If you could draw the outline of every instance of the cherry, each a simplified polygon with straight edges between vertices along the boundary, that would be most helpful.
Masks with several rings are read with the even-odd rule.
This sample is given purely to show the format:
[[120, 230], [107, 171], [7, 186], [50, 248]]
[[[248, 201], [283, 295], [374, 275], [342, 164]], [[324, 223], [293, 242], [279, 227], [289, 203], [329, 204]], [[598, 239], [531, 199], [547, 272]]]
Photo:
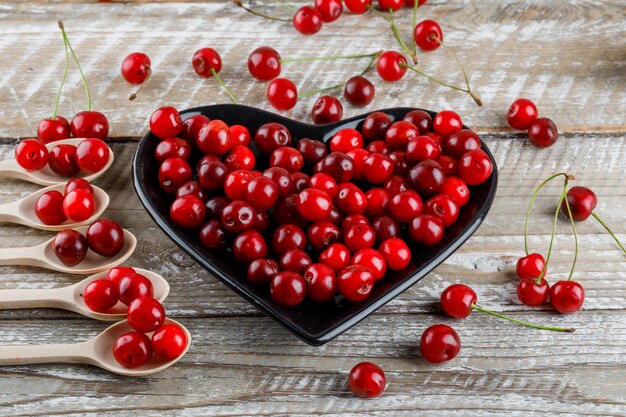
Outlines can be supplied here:
[[352, 368], [349, 375], [348, 384], [351, 390], [356, 396], [364, 398], [371, 398], [380, 396], [386, 388], [386, 378], [382, 369], [376, 365], [370, 362], [361, 362]]
[[159, 163], [161, 163], [168, 158], [177, 157], [188, 160], [192, 152], [192, 148], [190, 144], [186, 140], [177, 138], [168, 138], [161, 141], [157, 146], [155, 150], [155, 157]]
[[64, 198], [63, 194], [55, 190], [48, 191], [39, 196], [36, 201], [34, 210], [36, 215], [43, 224], [48, 225], [57, 225], [61, 224], [67, 220], [66, 216], [63, 209], [63, 204]]
[[382, 188], [372, 188], [365, 193], [366, 198], [367, 202], [367, 207], [364, 213], [369, 218], [376, 218], [382, 216], [386, 214], [388, 210], [388, 206], [391, 198], [386, 190]]
[[[170, 158], [166, 160], [160, 165], [158, 175], [159, 184], [163, 190], [169, 193], [174, 194], [180, 186], [192, 179], [193, 173], [190, 166], [184, 159], [175, 157], [176, 158]], [[212, 189], [210, 187], [206, 186], [199, 174], [200, 179], [200, 183], [208, 189]]]
[[312, 224], [307, 231], [308, 240], [309, 244], [316, 250], [323, 250], [335, 242], [340, 242], [342, 237], [342, 232], [336, 225], [328, 221], [320, 221]]
[[380, 153], [372, 153], [364, 160], [364, 173], [365, 179], [373, 184], [382, 184], [392, 176], [394, 172], [394, 164], [391, 158]]
[[435, 159], [435, 162], [438, 163], [446, 176], [457, 176], [458, 174], [457, 163], [456, 159], [448, 155], [441, 155]]
[[281, 256], [289, 250], [296, 249], [305, 249], [307, 242], [306, 235], [300, 227], [292, 224], [284, 224], [278, 227], [277, 227], [273, 235], [272, 242], [272, 247], [273, 251], [277, 256]]
[[115, 267], [110, 269], [107, 274], [107, 279], [113, 282], [119, 290], [119, 283], [122, 278], [128, 274], [136, 272], [134, 268], [121, 266], [119, 267]]
[[[594, 192], [588, 188], [580, 186], [571, 187], [567, 192], [567, 197], [573, 220], [576, 221], [584, 221], [591, 215], [597, 204], [597, 198]], [[564, 200], [561, 204], [561, 209], [564, 214], [569, 217], [567, 206], [567, 204]]]
[[183, 123], [179, 113], [173, 106], [163, 106], [154, 111], [151, 116], [149, 122], [151, 131], [158, 137], [162, 139], [176, 137], [181, 133], [183, 127]]
[[291, 193], [299, 193], [305, 189], [309, 188], [309, 183], [310, 177], [306, 174], [302, 172], [295, 172], [290, 175], [291, 179], [292, 186]]
[[267, 91], [267, 98], [269, 103], [276, 109], [282, 111], [286, 111], [291, 109], [296, 105], [298, 96], [297, 89], [293, 82], [285, 78], [276, 78], [269, 83]]
[[271, 154], [269, 163], [271, 167], [282, 167], [290, 173], [294, 173], [302, 170], [304, 163], [304, 159], [301, 153], [297, 149], [287, 146], [283, 146], [273, 150]]
[[387, 51], [380, 55], [377, 62], [376, 68], [379, 75], [384, 81], [393, 82], [400, 80], [405, 74], [407, 70], [406, 66], [407, 62], [406, 58], [400, 53], [393, 51]]
[[347, 182], [351, 180], [354, 175], [355, 169], [355, 164], [352, 158], [341, 152], [332, 152], [318, 162], [315, 166], [314, 172], [317, 173], [321, 172], [329, 175], [335, 179], [339, 183]]
[[439, 194], [430, 198], [424, 205], [424, 213], [432, 215], [439, 218], [445, 227], [450, 226], [455, 223], [459, 216], [460, 212], [459, 207], [455, 201], [449, 196], [445, 194]]
[[455, 132], [460, 130], [464, 127], [461, 119], [459, 115], [455, 112], [451, 110], [443, 110], [436, 115], [433, 121], [433, 128], [435, 132], [445, 137], [449, 136]]
[[480, 139], [476, 133], [468, 129], [463, 129], [453, 133], [445, 139], [445, 149], [447, 154], [457, 159], [461, 158], [466, 153], [470, 151], [481, 149], [481, 144]]
[[363, 148], [364, 143], [363, 138], [361, 134], [358, 130], [350, 128], [346, 128], [340, 130], [334, 134], [330, 141], [330, 148], [331, 152], [339, 152], [346, 153], [352, 150], [357, 149]]
[[349, 250], [346, 246], [341, 243], [333, 243], [326, 249], [320, 253], [319, 258], [319, 262], [329, 266], [336, 273], [338, 273], [345, 269], [350, 263], [351, 255]]
[[384, 185], [384, 189], [388, 192], [391, 197], [399, 193], [411, 189], [408, 181], [404, 176], [394, 175], [386, 181]]
[[366, 224], [356, 224], [347, 229], [344, 239], [344, 243], [352, 253], [354, 253], [360, 250], [370, 248], [375, 244], [375, 233], [372, 227]]
[[386, 240], [381, 243], [378, 250], [382, 253], [385, 259], [390, 270], [401, 270], [405, 268], [409, 265], [411, 258], [411, 253], [407, 245], [402, 239], [393, 237]]
[[319, 98], [315, 103], [311, 111], [311, 118], [314, 124], [325, 124], [339, 121], [343, 116], [343, 107], [338, 99], [331, 96], [326, 95]]
[[381, 10], [387, 11], [391, 9], [392, 11], [396, 11], [400, 9], [404, 4], [404, 0], [378, 0], [378, 4]]
[[92, 216], [95, 210], [95, 200], [93, 194], [88, 191], [82, 189], [78, 189], [67, 193], [63, 199], [62, 207], [65, 217], [75, 222], [81, 222], [86, 220]]
[[222, 226], [221, 221], [213, 219], [207, 222], [201, 227], [199, 236], [200, 242], [206, 248], [211, 250], [223, 248], [226, 244], [226, 232]]
[[206, 209], [206, 215], [207, 219], [217, 220], [221, 220], [221, 214], [225, 206], [229, 204], [230, 200], [223, 196], [218, 196], [211, 198], [207, 201], [205, 205]]
[[432, 117], [426, 111], [417, 109], [409, 112], [404, 116], [403, 120], [412, 123], [418, 130], [420, 135], [423, 135], [429, 132], [432, 132], [433, 124]]
[[541, 254], [535, 253], [530, 254], [517, 260], [516, 269], [517, 274], [521, 280], [533, 280], [538, 278], [541, 274], [545, 267], [546, 262], [544, 258]]
[[314, 165], [320, 160], [324, 158], [328, 153], [326, 146], [320, 141], [304, 138], [297, 141], [296, 148], [302, 155], [305, 163], [309, 165]]
[[375, 282], [383, 278], [387, 269], [387, 265], [384, 256], [377, 250], [370, 248], [364, 248], [356, 252], [350, 262], [355, 265], [360, 265], [369, 269], [373, 276]]
[[536, 283], [536, 278], [531, 278], [529, 279], [521, 279], [517, 286], [517, 295], [519, 300], [524, 304], [530, 306], [536, 306], [544, 304], [547, 300], [550, 294], [550, 287], [545, 278], [542, 278], [539, 284]]
[[307, 297], [313, 301], [322, 303], [331, 300], [337, 292], [337, 281], [335, 273], [329, 266], [321, 263], [312, 264], [307, 267], [303, 275], [307, 285]]
[[452, 359], [458, 355], [461, 345], [460, 339], [457, 333], [449, 326], [442, 324], [436, 324], [427, 328], [422, 335], [420, 341], [420, 350], [425, 360], [432, 363], [442, 363]]
[[411, 164], [407, 161], [406, 156], [406, 151], [396, 150], [389, 153], [389, 157], [390, 157], [394, 164], [394, 168], [393, 173], [396, 175], [406, 176], [410, 170]]
[[573, 313], [581, 309], [584, 302], [585, 294], [583, 286], [579, 283], [575, 281], [565, 281], [561, 280], [553, 285], [550, 290], [550, 301], [555, 310], [563, 314]]
[[128, 55], [122, 62], [121, 73], [124, 79], [130, 84], [137, 85], [144, 83], [151, 73], [151, 62], [149, 58], [146, 54], [139, 52], [135, 52]]
[[203, 164], [200, 164], [197, 169], [197, 175], [200, 183], [207, 191], [214, 191], [222, 189], [229, 172], [228, 166], [218, 160], [214, 160]]
[[153, 297], [154, 293], [152, 282], [145, 276], [135, 272], [133, 271], [125, 273], [124, 275], [120, 277], [118, 282], [119, 298], [122, 303], [128, 306], [134, 300], [141, 297]]
[[519, 130], [527, 130], [538, 117], [538, 111], [536, 106], [530, 99], [521, 98], [514, 101], [509, 108], [507, 116], [507, 123], [513, 128]]
[[129, 325], [139, 332], [147, 333], [158, 329], [163, 323], [165, 319], [165, 312], [162, 305], [156, 299], [149, 297], [140, 297], [135, 299], [128, 305], [127, 318]]
[[106, 165], [109, 159], [109, 149], [105, 142], [99, 139], [93, 138], [89, 139], [86, 139], [80, 142], [76, 149], [76, 162], [80, 170], [89, 173], [93, 173], [101, 171]]
[[279, 264], [273, 259], [268, 258], [266, 259], [256, 259], [252, 261], [248, 267], [247, 274], [249, 281], [254, 285], [259, 285], [263, 284], [270, 283], [272, 279], [275, 275], [279, 273]]
[[539, 148], [546, 148], [551, 146], [558, 140], [558, 131], [556, 126], [553, 121], [547, 118], [539, 118], [530, 125], [528, 132], [530, 143]]
[[290, 146], [292, 141], [291, 135], [288, 129], [282, 124], [274, 122], [270, 122], [263, 125], [256, 131], [254, 140], [257, 148], [261, 153], [270, 154], [275, 149], [281, 146]]
[[372, 112], [364, 120], [361, 127], [361, 131], [365, 140], [369, 142], [376, 140], [380, 140], [385, 139], [386, 132], [393, 122], [391, 118], [386, 114], [381, 112]]
[[140, 366], [149, 361], [152, 355], [151, 341], [145, 334], [138, 332], [129, 332], [118, 337], [113, 344], [112, 350], [114, 357], [118, 363], [127, 368], [135, 368]]
[[51, 170], [57, 174], [66, 177], [76, 174], [79, 170], [76, 159], [76, 152], [77, 148], [75, 146], [67, 144], [61, 144], [53, 147], [50, 152], [48, 163]]
[[339, 226], [343, 220], [344, 219], [344, 215], [338, 208], [336, 204], [333, 204], [330, 215], [329, 214], [328, 220], [332, 223]]
[[293, 249], [285, 252], [281, 257], [280, 262], [280, 266], [282, 270], [287, 271], [297, 272], [299, 274], [303, 274], [307, 267], [312, 264], [312, 261], [308, 254], [304, 251], [299, 249]]
[[104, 114], [94, 111], [84, 111], [76, 114], [71, 120], [70, 125], [72, 136], [76, 138], [89, 138], [106, 139], [109, 132], [109, 125], [108, 120]]
[[370, 6], [372, 2], [372, 0], [344, 0], [346, 7], [353, 13], [357, 14], [361, 14], [365, 13], [368, 9], [368, 6]]
[[204, 203], [200, 197], [192, 194], [189, 194], [175, 199], [170, 208], [170, 217], [176, 226], [186, 229], [194, 229], [200, 227], [205, 221], [206, 211]]
[[440, 47], [443, 40], [443, 36], [442, 31], [438, 23], [433, 20], [427, 19], [415, 25], [415, 27], [413, 35], [415, 44], [425, 51], [431, 51]]
[[82, 295], [86, 306], [90, 309], [97, 312], [104, 312], [116, 305], [119, 299], [118, 289], [114, 282], [107, 279], [99, 279], [92, 282], [88, 285], [85, 288]]
[[369, 225], [369, 221], [367, 217], [362, 214], [350, 214], [343, 219], [341, 223], [341, 228], [344, 233], [346, 232], [353, 226], [361, 224], [362, 225]]
[[429, 159], [435, 160], [440, 155], [440, 148], [437, 141], [427, 136], [419, 136], [409, 141], [406, 147], [406, 160], [411, 163], [418, 162]]
[[281, 58], [279, 54], [275, 49], [268, 47], [259, 47], [252, 52], [248, 57], [247, 63], [250, 74], [255, 78], [261, 81], [269, 81], [279, 76], [281, 71]]
[[289, 173], [286, 169], [279, 167], [271, 167], [263, 172], [263, 176], [267, 177], [275, 183], [277, 187], [279, 197], [284, 197], [288, 195], [291, 191], [292, 187], [291, 181], [291, 177]]
[[371, 224], [371, 225], [375, 232], [376, 236], [376, 243], [381, 243], [386, 240], [390, 238], [397, 238], [401, 237], [401, 231], [399, 223], [396, 220], [389, 216], [382, 216], [375, 219]]
[[187, 336], [184, 330], [180, 326], [173, 324], [164, 324], [153, 333], [151, 341], [153, 352], [163, 358], [171, 360], [180, 357], [187, 347]]
[[270, 178], [263, 176], [262, 176], [251, 179], [247, 184], [246, 195], [246, 199], [257, 211], [267, 211], [276, 204], [278, 197], [278, 189], [275, 183]]
[[344, 214], [360, 214], [364, 213], [367, 207], [367, 200], [363, 191], [354, 185], [349, 185], [339, 191], [336, 201], [338, 207]]
[[106, 219], [100, 219], [91, 224], [87, 230], [86, 235], [87, 242], [90, 249], [101, 256], [112, 257], [118, 254], [123, 247], [125, 239], [124, 238], [124, 232], [120, 225], [114, 221]]
[[423, 208], [423, 204], [421, 198], [415, 191], [410, 190], [408, 191], [401, 192], [393, 196], [389, 204], [389, 210], [392, 216], [400, 223], [409, 223], [414, 218], [420, 215]]
[[221, 156], [225, 154], [230, 150], [232, 145], [231, 142], [230, 130], [227, 124], [220, 120], [211, 120], [208, 124], [199, 131], [197, 139], [197, 146], [204, 154], [209, 155]]
[[303, 228], [307, 226], [307, 220], [302, 217], [298, 211], [297, 207], [298, 199], [298, 194], [291, 194], [279, 200], [274, 209], [273, 218], [277, 224], [293, 224]]
[[242, 201], [233, 201], [226, 206], [223, 211], [221, 216], [222, 224], [225, 230], [232, 233], [236, 233], [253, 228], [255, 220], [256, 212], [253, 206], [246, 202]]
[[262, 235], [257, 230], [248, 230], [239, 234], [235, 239], [233, 243], [233, 254], [238, 261], [248, 264], [257, 259], [265, 258], [268, 252], [267, 245]]
[[320, 190], [324, 192], [332, 199], [336, 197], [338, 193], [338, 188], [337, 183], [334, 178], [327, 174], [322, 173], [319, 173], [312, 175], [309, 181], [309, 185], [311, 188]]
[[[192, 58], [192, 66], [195, 72], [201, 77], [208, 78], [219, 73], [222, 67], [222, 61], [218, 52], [212, 48], [201, 48], [195, 52]], [[169, 136], [175, 136], [174, 134]]]
[[376, 141], [369, 142], [366, 147], [365, 149], [370, 153], [380, 153], [384, 155], [388, 155], [392, 153], [391, 148], [387, 142], [383, 140], [374, 140]]
[[456, 204], [460, 207], [464, 205], [469, 201], [470, 195], [469, 187], [467, 185], [463, 180], [457, 177], [446, 177], [442, 186], [441, 193], [447, 195], [453, 199]]
[[232, 125], [229, 127], [231, 136], [231, 145], [234, 147], [238, 146], [242, 146], [248, 148], [250, 147], [251, 140], [251, 136], [249, 130], [245, 126], [241, 125]]
[[30, 171], [38, 170], [44, 167], [48, 163], [49, 157], [49, 153], [43, 142], [35, 139], [28, 139], [21, 141], [15, 149], [15, 156], [16, 160], [21, 167]]
[[310, 221], [317, 222], [315, 221], [325, 220], [329, 216], [332, 206], [332, 201], [328, 194], [323, 191], [313, 188], [309, 188], [299, 193], [298, 197], [297, 208], [301, 216]]
[[56, 234], [52, 243], [53, 250], [58, 259], [65, 265], [71, 267], [79, 264], [84, 258], [87, 252], [88, 246], [87, 240], [85, 238], [82, 234], [74, 230], [64, 230]]
[[423, 214], [412, 219], [409, 225], [409, 235], [414, 242], [426, 247], [430, 247], [435, 245], [440, 242], [444, 235], [444, 225], [442, 221], [439, 217], [427, 214]]
[[374, 98], [375, 94], [375, 85], [363, 76], [358, 75], [350, 78], [346, 83], [344, 89], [344, 97], [352, 106], [361, 107], [368, 105]]
[[275, 275], [271, 281], [270, 292], [272, 299], [278, 304], [284, 307], [292, 307], [301, 303], [304, 299], [306, 295], [306, 283], [303, 277], [298, 273], [290, 271], [283, 271]]
[[69, 138], [71, 134], [69, 122], [64, 118], [60, 116], [55, 116], [51, 118], [44, 118], [39, 122], [37, 130], [37, 137], [44, 143], [48, 143]]
[[409, 172], [408, 179], [413, 188], [421, 194], [419, 195], [428, 196], [439, 193], [441, 190], [446, 177], [440, 165], [432, 160], [425, 160], [414, 166]]
[[385, 134], [385, 139], [386, 141], [392, 149], [406, 150], [409, 142], [415, 139], [419, 136], [419, 130], [412, 123], [405, 121], [396, 121], [387, 130]]
[[[199, 131], [209, 123], [210, 119], [202, 114], [196, 114], [186, 118], [183, 122], [182, 129], [178, 137], [185, 139], [193, 148], [196, 144], [196, 142]], [[249, 133], [248, 136], [249, 139]]]
[[339, 293], [348, 300], [353, 301], [360, 301], [366, 299], [370, 294], [373, 288], [374, 282], [374, 277], [371, 271], [366, 267], [359, 265], [352, 265], [343, 269], [337, 276]]
[[343, 8], [341, 0], [315, 0], [315, 7], [319, 12], [321, 16], [323, 22], [328, 23], [332, 22], [338, 19], [342, 15]]
[[295, 29], [302, 34], [307, 35], [311, 35], [316, 33], [322, 28], [323, 22], [322, 15], [316, 8], [309, 6], [303, 6], [293, 15], [292, 23]]
[[493, 170], [493, 165], [488, 155], [483, 150], [476, 150], [465, 153], [458, 162], [457, 168], [461, 179], [469, 185], [478, 185], [483, 183], [490, 177]]

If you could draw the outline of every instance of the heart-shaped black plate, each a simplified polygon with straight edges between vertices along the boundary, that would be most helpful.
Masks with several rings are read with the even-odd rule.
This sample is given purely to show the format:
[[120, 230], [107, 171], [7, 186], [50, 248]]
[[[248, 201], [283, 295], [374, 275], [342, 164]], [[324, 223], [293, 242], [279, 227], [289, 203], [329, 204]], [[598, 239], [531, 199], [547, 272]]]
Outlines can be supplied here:
[[[444, 239], [434, 247], [426, 249], [411, 245], [412, 257], [410, 265], [402, 271], [388, 272], [385, 278], [377, 282], [369, 298], [361, 302], [348, 302], [341, 297], [324, 304], [314, 303], [307, 301], [294, 308], [283, 308], [272, 301], [267, 288], [259, 288], [251, 285], [247, 279], [246, 267], [235, 260], [231, 250], [209, 251], [198, 242], [197, 231], [189, 231], [176, 227], [169, 218], [169, 210], [173, 197], [162, 190], [158, 183], [158, 162], [153, 155], [159, 139], [150, 132], [140, 142], [133, 163], [133, 179], [136, 192], [149, 214], [163, 231], [181, 248], [208, 271], [255, 306], [273, 318], [290, 331], [311, 345], [322, 345], [350, 328], [417, 282], [454, 252], [476, 231], [490, 209], [496, 193], [498, 175], [494, 158], [486, 145], [482, 143], [483, 150], [491, 157], [494, 168], [492, 176], [480, 186], [472, 187], [470, 200], [461, 210], [457, 222], [446, 230]], [[183, 118], [200, 113], [212, 119], [220, 119], [230, 125], [239, 124], [246, 126], [252, 134], [262, 125], [269, 122], [279, 122], [289, 129], [295, 141], [305, 137], [326, 142], [340, 129], [349, 127], [357, 129], [368, 114], [357, 116], [331, 124], [316, 126], [303, 123], [248, 106], [228, 104], [194, 108], [180, 112]], [[403, 116], [415, 108], [393, 108], [381, 110], [395, 120], [401, 120]], [[436, 113], [428, 112], [434, 117]]]

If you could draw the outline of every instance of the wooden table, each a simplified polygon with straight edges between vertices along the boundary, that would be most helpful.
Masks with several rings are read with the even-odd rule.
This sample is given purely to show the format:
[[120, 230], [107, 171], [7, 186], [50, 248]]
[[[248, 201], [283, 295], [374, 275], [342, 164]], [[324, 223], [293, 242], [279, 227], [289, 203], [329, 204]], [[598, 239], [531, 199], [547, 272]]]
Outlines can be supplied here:
[[[251, 81], [244, 61], [251, 50], [262, 45], [274, 46], [285, 57], [374, 52], [397, 47], [388, 25], [379, 17], [346, 15], [311, 38], [297, 35], [289, 24], [264, 21], [247, 14], [227, 2], [126, 2], [118, 4], [11, 1], [0, 5], [0, 158], [10, 158], [18, 138], [33, 136], [39, 119], [49, 116], [63, 67], [62, 42], [55, 21], [62, 18], [90, 81], [96, 109], [105, 112], [111, 123], [111, 145], [117, 158], [113, 167], [97, 184], [111, 193], [111, 204], [106, 216], [119, 221], [139, 237], [139, 247], [129, 263], [165, 275], [172, 287], [165, 306], [170, 316], [183, 322], [193, 332], [193, 347], [178, 365], [152, 377], [132, 379], [116, 376], [91, 366], [69, 365], [15, 366], [0, 369], [0, 415], [181, 415], [220, 416], [269, 415], [400, 416], [431, 415], [626, 416], [626, 258], [599, 225], [590, 220], [579, 225], [581, 251], [576, 277], [585, 287], [587, 297], [582, 312], [564, 317], [546, 308], [533, 309], [520, 305], [515, 296], [515, 261], [522, 255], [524, 211], [532, 190], [548, 175], [561, 170], [576, 175], [578, 184], [593, 187], [599, 198], [597, 211], [626, 241], [626, 122], [626, 47], [623, 3], [618, 1], [524, 2], [431, 0], [418, 14], [440, 21], [447, 41], [466, 65], [484, 106], [478, 108], [467, 95], [442, 88], [411, 73], [398, 83], [385, 83], [371, 73], [378, 95], [366, 111], [393, 106], [418, 106], [436, 110], [453, 108], [486, 140], [496, 157], [501, 173], [497, 200], [480, 230], [453, 256], [414, 287], [340, 337], [322, 347], [307, 347], [192, 262], [153, 224], [135, 196], [130, 180], [130, 162], [138, 139], [147, 129], [148, 116], [158, 106], [168, 104], [181, 108], [228, 101], [213, 79], [201, 80], [191, 71], [190, 57], [197, 48], [209, 46], [219, 49], [225, 63], [221, 75], [243, 103], [269, 109], [263, 84]], [[0, 344], [73, 342], [93, 336], [108, 325], [58, 310], [1, 311]], [[535, 331], [476, 313], [464, 320], [453, 321], [441, 315], [436, 301], [444, 287], [453, 282], [466, 282], [476, 290], [482, 305], [524, 320], [578, 328], [574, 335]], [[504, 119], [509, 103], [523, 95], [536, 101], [541, 114], [557, 121], [561, 140], [543, 151], [530, 146], [524, 134], [511, 132]], [[347, 79], [366, 64], [356, 61], [286, 64], [283, 73], [305, 91]], [[438, 321], [454, 325], [464, 344], [457, 359], [436, 367], [419, 356], [419, 336], [426, 327]], [[381, 398], [369, 401], [354, 398], [345, 388], [348, 369], [361, 360], [372, 360], [385, 369], [390, 384]], [[3, 288], [48, 288], [75, 283], [78, 277], [23, 267], [0, 267]], [[155, 75], [135, 102], [125, 100], [132, 89], [118, 75], [122, 58], [135, 49], [150, 54]], [[530, 231], [532, 249], [546, 253], [551, 219], [560, 184], [554, 183], [539, 198]], [[567, 278], [573, 251], [573, 240], [566, 221], [561, 218], [549, 281]], [[461, 84], [460, 71], [443, 51], [419, 55], [421, 69]], [[3, 223], [0, 229], [0, 247], [28, 245], [43, 241], [49, 234]], [[86, 108], [78, 76], [73, 70], [61, 103], [61, 114], [69, 116]], [[1, 180], [0, 202], [9, 202], [37, 188], [24, 182]], [[301, 102], [287, 115], [307, 121], [314, 97]], [[405, 9], [396, 18], [403, 31], [409, 34], [410, 12]], [[268, 13], [287, 13], [278, 6], [255, 4]], [[346, 105], [346, 117], [365, 111]]]

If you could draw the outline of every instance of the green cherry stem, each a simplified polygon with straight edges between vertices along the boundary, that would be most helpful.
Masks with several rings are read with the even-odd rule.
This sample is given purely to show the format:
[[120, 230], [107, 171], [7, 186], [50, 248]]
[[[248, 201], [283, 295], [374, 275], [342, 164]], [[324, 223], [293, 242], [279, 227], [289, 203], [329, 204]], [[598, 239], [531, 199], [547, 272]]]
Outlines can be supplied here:
[[400, 63], [400, 65], [418, 74], [423, 76], [436, 83], [449, 88], [469, 94], [479, 106], [482, 106], [482, 101], [478, 97], [474, 95], [472, 91], [468, 89], [452, 85], [427, 74], [424, 72], [414, 67], [407, 64]]
[[577, 261], [578, 255], [578, 241], [577, 232], [574, 220], [572, 214], [570, 205], [567, 196], [563, 199], [566, 205], [568, 215], [572, 228], [574, 236], [575, 244], [575, 250], [574, 257], [571, 269], [568, 277], [568, 281], [572, 279]]
[[92, 102], [91, 99], [90, 91], [88, 86], [87, 81], [79, 61], [72, 47], [66, 32], [65, 31], [62, 21], [58, 21], [59, 28], [61, 29], [62, 34], [65, 43], [68, 48], [79, 71], [86, 94], [88, 103], [87, 108], [88, 111], [91, 111]]
[[239, 0], [233, 0], [233, 1], [237, 6], [254, 15], [257, 16], [267, 19], [277, 21], [291, 22], [293, 20], [285, 18], [280, 18], [264, 14], [251, 9], [243, 5], [241, 1]]
[[381, 54], [382, 51], [376, 51], [378, 52], [368, 54], [350, 55], [325, 56], [323, 57], [306, 57], [292, 58], [288, 58], [280, 59], [281, 63], [287, 63], [309, 61], [333, 60], [352, 59], [367, 58], [371, 58]]
[[150, 68], [148, 68], [147, 71], [147, 75], [145, 79], [137, 89], [135, 92], [130, 94], [129, 99], [131, 101], [135, 100], [137, 97], [137, 96], [144, 86], [148, 81], [150, 78], [152, 74], [152, 72]]
[[[419, 2], [420, 1], [416, 0], [414, 2], [412, 18], [412, 30], [415, 30], [415, 28], [417, 24], [417, 14], [419, 6]], [[411, 43], [411, 49], [414, 57], [417, 53], [417, 45], [414, 38], [413, 39]]]
[[237, 99], [218, 74], [215, 70], [215, 69], [211, 68], [211, 72], [214, 77], [222, 87], [227, 95], [231, 100], [234, 104], [239, 104], [239, 103]]
[[53, 111], [52, 120], [56, 119], [58, 108], [59, 103], [63, 88], [67, 78], [69, 66], [69, 53], [67, 45], [64, 38], [65, 60], [65, 64], [64, 73], [56, 96], [55, 103]]
[[398, 42], [400, 46], [412, 59], [415, 65], [417, 64], [417, 60], [416, 56], [407, 46], [403, 40], [400, 32], [397, 26], [393, 17], [393, 10], [390, 8], [388, 12], [388, 16], [383, 13], [372, 6], [367, 4], [367, 9], [382, 17], [390, 23], [394, 36]]
[[566, 332], [570, 333], [575, 332], [575, 328], [564, 328], [545, 326], [535, 324], [526, 322], [494, 312], [479, 306], [473, 303], [470, 308], [505, 320], [524, 326], [531, 328], [543, 330], [553, 331], [560, 332]]
[[620, 248], [624, 253], [626, 256], [626, 249], [622, 244], [617, 237], [603, 220], [594, 212], [590, 213], [607, 231], [612, 237]]

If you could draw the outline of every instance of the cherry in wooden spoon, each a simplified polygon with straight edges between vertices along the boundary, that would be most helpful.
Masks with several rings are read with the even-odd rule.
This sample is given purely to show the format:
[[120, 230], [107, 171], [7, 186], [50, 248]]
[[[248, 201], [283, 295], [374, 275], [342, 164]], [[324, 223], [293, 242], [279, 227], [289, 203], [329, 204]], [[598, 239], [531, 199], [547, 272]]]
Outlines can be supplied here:
[[179, 357], [169, 360], [153, 355], [148, 362], [136, 368], [129, 369], [122, 366], [115, 359], [112, 352], [112, 346], [118, 337], [133, 330], [126, 320], [114, 324], [95, 337], [84, 342], [73, 344], [8, 346], [0, 346], [0, 365], [19, 365], [49, 363], [80, 363], [94, 365], [114, 373], [127, 376], [146, 376], [164, 370], [178, 361], [187, 351], [191, 343], [191, 336], [188, 330], [178, 322], [166, 318], [164, 324], [176, 324], [185, 332], [187, 344], [183, 352]]
[[59, 225], [46, 225], [38, 218], [35, 212], [35, 205], [39, 197], [49, 191], [55, 191], [64, 192], [65, 185], [61, 184], [44, 188], [29, 195], [21, 200], [0, 205], [0, 222], [8, 222], [27, 226], [33, 228], [51, 231], [59, 231], [91, 224], [101, 216], [108, 206], [110, 199], [107, 193], [99, 187], [92, 185], [95, 202], [95, 210], [92, 216], [85, 220], [80, 222], [74, 222], [67, 220], [63, 223]]
[[[128, 306], [120, 302], [106, 312], [96, 312], [87, 307], [82, 296], [85, 289], [91, 282], [107, 278], [107, 271], [92, 275], [73, 285], [60, 288], [44, 289], [12, 289], [0, 290], [0, 309], [51, 308], [57, 308], [72, 311], [97, 320], [110, 321], [117, 321], [125, 319]], [[169, 293], [170, 288], [168, 282], [160, 275], [150, 271], [138, 268], [134, 268], [137, 273], [143, 275], [151, 281], [153, 287], [155, 299], [162, 303]]]
[[[109, 258], [101, 256], [90, 250], [87, 253], [84, 259], [78, 264], [74, 266], [67, 266], [60, 261], [53, 250], [52, 244], [54, 237], [38, 245], [30, 247], [8, 248], [4, 248], [0, 249], [0, 265], [14, 265], [35, 266], [61, 272], [75, 274], [92, 274], [110, 269], [121, 264], [129, 258], [133, 253], [137, 244], [137, 240], [135, 236], [127, 230], [124, 229], [124, 243], [122, 249], [114, 256]], [[73, 229], [84, 235], [88, 228], [84, 226]]]

